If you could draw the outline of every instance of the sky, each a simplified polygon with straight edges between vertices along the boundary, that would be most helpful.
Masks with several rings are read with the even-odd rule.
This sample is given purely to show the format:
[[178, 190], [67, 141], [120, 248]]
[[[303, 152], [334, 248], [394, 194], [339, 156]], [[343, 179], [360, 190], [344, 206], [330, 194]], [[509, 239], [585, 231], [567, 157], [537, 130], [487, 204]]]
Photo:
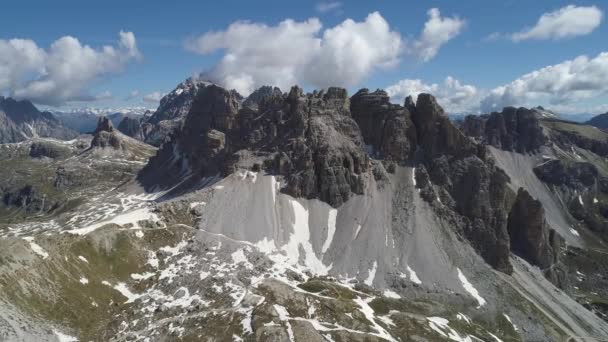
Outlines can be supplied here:
[[27, 99], [45, 108], [157, 107], [159, 99], [188, 77], [195, 76], [237, 90], [245, 96], [261, 85], [277, 85], [285, 92], [296, 83], [309, 90], [336, 86], [345, 87], [352, 93], [361, 88], [386, 89], [393, 102], [400, 103], [406, 96], [426, 92], [433, 94], [449, 113], [486, 113], [507, 106], [543, 106], [563, 114], [608, 112], [608, 28], [605, 22], [608, 1], [517, 0], [494, 2], [484, 0], [408, 1], [187, 1], [66, 1], [20, 0], [3, 4], [3, 18], [0, 22], [0, 94]]

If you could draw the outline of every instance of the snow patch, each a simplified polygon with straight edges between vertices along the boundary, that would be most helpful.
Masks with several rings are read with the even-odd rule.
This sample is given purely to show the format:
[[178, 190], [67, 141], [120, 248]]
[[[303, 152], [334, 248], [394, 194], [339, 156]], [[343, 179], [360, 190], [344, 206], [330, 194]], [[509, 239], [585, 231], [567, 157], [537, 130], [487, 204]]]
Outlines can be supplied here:
[[355, 232], [354, 238], [356, 239], [358, 236], [362, 227], [360, 224], [357, 224], [357, 226]]
[[326, 252], [329, 248], [333, 240], [334, 235], [336, 230], [336, 226], [337, 210], [332, 208], [329, 212], [328, 221], [328, 228], [327, 237], [323, 245], [322, 249], [322, 253], [326, 253]]
[[192, 202], [189, 204], [189, 208], [192, 209], [200, 205], [203, 206], [207, 205], [206, 204], [206, 202], [201, 201], [199, 202]]
[[440, 317], [426, 317], [432, 330], [436, 332], [442, 336], [448, 338], [449, 340], [461, 342], [472, 342], [471, 338], [468, 336], [459, 336], [461, 335], [449, 326], [449, 322], [447, 319]]
[[396, 342], [397, 340], [390, 335], [386, 330], [375, 321], [375, 313], [374, 309], [369, 306], [369, 302], [371, 302], [374, 298], [370, 298], [366, 300], [358, 297], [352, 301], [359, 305], [359, 311], [364, 314], [367, 320], [372, 324], [372, 328], [373, 328], [378, 332], [372, 334], [378, 337], [385, 339], [389, 341]]
[[573, 229], [575, 228], [570, 228], [570, 233], [578, 237], [580, 237], [580, 235], [577, 230]]
[[88, 284], [89, 282], [89, 280], [87, 278], [83, 277], [82, 276], [79, 280], [80, 283], [84, 285]]
[[116, 285], [113, 288], [119, 292], [125, 297], [128, 299], [125, 303], [131, 303], [133, 302], [140, 297], [140, 296], [130, 291], [130, 290], [126, 285], [125, 283], [121, 282]]
[[408, 273], [409, 271], [409, 275], [410, 281], [411, 281], [417, 284], [421, 284], [422, 283], [421, 281], [414, 270], [408, 265], [407, 268]]
[[83, 256], [78, 256], [78, 260], [79, 259], [84, 262], [88, 264], [89, 263], [87, 259]]
[[514, 330], [514, 331], [518, 331], [518, 330], [517, 326], [513, 323], [511, 319], [508, 315], [503, 313], [503, 315], [512, 326]]
[[150, 272], [146, 272], [142, 274], [134, 273], [130, 275], [131, 278], [138, 281], [148, 279], [155, 275], [155, 274]]
[[39, 245], [34, 242], [34, 238], [32, 237], [23, 237], [23, 240], [28, 241], [30, 246], [30, 247], [34, 253], [38, 255], [43, 259], [44, 259], [48, 258], [49, 254]]
[[365, 280], [364, 281], [365, 284], [371, 287], [375, 278], [376, 273], [378, 264], [377, 261], [374, 261], [374, 263], [371, 269], [369, 270], [367, 279]]
[[479, 293], [475, 287], [470, 283], [462, 272], [459, 268], [457, 268], [458, 276], [462, 284], [464, 289], [475, 298], [478, 302], [478, 308], [486, 304], [486, 303], [485, 299], [480, 296]]
[[103, 221], [81, 228], [66, 231], [67, 233], [79, 235], [85, 235], [90, 233], [94, 231], [99, 228], [109, 224], [114, 224], [122, 226], [128, 224], [132, 224], [136, 227], [138, 227], [137, 223], [141, 221], [150, 220], [156, 222], [160, 220], [157, 215], [151, 212], [149, 208], [141, 208], [131, 211], [120, 214], [109, 220]]
[[498, 342], [503, 342], [502, 340], [495, 335], [489, 332], [487, 333]]
[[300, 249], [302, 249], [304, 253], [303, 259], [305, 267], [315, 274], [324, 275], [328, 273], [332, 266], [326, 266], [319, 260], [314, 251], [310, 241], [309, 212], [301, 203], [294, 199], [290, 198], [289, 201], [292, 207], [294, 214], [294, 222], [292, 227], [293, 231], [288, 242], [282, 249], [287, 253], [287, 257], [292, 264], [297, 264], [300, 259]]
[[285, 322], [287, 329], [288, 334], [290, 342], [295, 342], [295, 339], [293, 331], [291, 326], [289, 322], [289, 314], [286, 308], [280, 305], [276, 304], [272, 305], [279, 316], [279, 319], [284, 322]]
[[385, 290], [383, 293], [384, 297], [395, 299], [400, 299], [401, 297], [400, 295], [395, 292], [391, 290]]
[[53, 332], [58, 341], [59, 342], [77, 342], [78, 340], [77, 338], [64, 334], [56, 330], [53, 330]]

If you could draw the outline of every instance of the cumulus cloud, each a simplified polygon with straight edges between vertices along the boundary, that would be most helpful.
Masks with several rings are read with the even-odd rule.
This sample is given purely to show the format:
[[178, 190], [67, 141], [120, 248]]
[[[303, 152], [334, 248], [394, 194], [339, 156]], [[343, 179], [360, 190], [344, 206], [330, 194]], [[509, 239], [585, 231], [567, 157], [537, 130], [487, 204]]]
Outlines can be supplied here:
[[339, 11], [342, 7], [343, 6], [342, 2], [336, 1], [322, 1], [324, 2], [319, 2], [315, 7], [316, 10], [321, 13], [325, 13], [335, 11]]
[[150, 93], [143, 96], [143, 100], [144, 102], [153, 103], [157, 103], [161, 100], [164, 95], [164, 94], [158, 91], [156, 91], [151, 93]]
[[348, 19], [336, 26], [324, 31], [319, 49], [303, 70], [302, 78], [308, 83], [323, 88], [334, 85], [349, 87], [356, 85], [377, 69], [388, 69], [398, 64], [402, 46], [402, 41], [400, 35], [390, 29], [389, 25], [377, 11], [368, 15], [364, 22], [358, 22]]
[[454, 38], [460, 33], [466, 24], [466, 22], [458, 17], [442, 17], [438, 8], [432, 8], [427, 13], [429, 17], [428, 21], [426, 22], [422, 33], [419, 39], [414, 42], [414, 48], [413, 52], [423, 61], [428, 61], [435, 57], [442, 45]]
[[555, 106], [562, 106], [608, 94], [608, 52], [603, 52], [592, 59], [583, 55], [570, 60], [533, 71], [520, 77], [508, 84], [494, 88], [481, 102], [481, 108], [484, 112], [501, 109], [506, 106], [529, 106], [541, 103], [548, 103]]
[[480, 96], [480, 92], [475, 86], [463, 84], [458, 80], [448, 76], [441, 84], [436, 83], [428, 84], [419, 79], [404, 79], [386, 88], [387, 93], [390, 97], [392, 102], [402, 104], [407, 96], [411, 95], [415, 100], [420, 93], [429, 93], [434, 95], [439, 103], [447, 112], [454, 113], [468, 113], [474, 111], [478, 107]]
[[322, 31], [321, 22], [315, 18], [300, 22], [289, 19], [274, 26], [259, 23], [243, 22], [234, 22], [225, 31], [209, 32], [187, 42], [186, 49], [205, 55], [221, 49], [225, 55], [214, 67], [202, 76], [229, 88], [233, 88], [245, 95], [262, 85], [277, 85], [285, 90], [297, 83], [319, 87], [326, 87], [331, 85], [348, 87], [355, 85], [363, 80], [376, 70], [389, 68], [397, 64], [402, 50], [403, 43], [399, 33], [392, 31], [387, 22], [377, 11], [368, 15], [364, 21], [357, 22], [349, 18], [336, 26]]
[[70, 36], [63, 37], [55, 41], [46, 50], [38, 46], [34, 41], [27, 39], [0, 40], [0, 92], [8, 92], [10, 96], [29, 99], [39, 104], [52, 105], [58, 105], [71, 101], [89, 101], [97, 98], [89, 93], [88, 87], [104, 76], [122, 71], [130, 61], [141, 58], [141, 54], [137, 48], [135, 36], [132, 32], [120, 31], [118, 46], [105, 46], [95, 49], [87, 45], [82, 45], [78, 39]]
[[553, 39], [554, 40], [586, 35], [594, 31], [600, 24], [602, 20], [603, 14], [601, 10], [595, 6], [584, 7], [580, 6], [569, 5], [555, 11], [543, 14], [534, 26], [513, 34], [510, 36], [513, 41], [517, 42], [530, 39], [541, 40]]

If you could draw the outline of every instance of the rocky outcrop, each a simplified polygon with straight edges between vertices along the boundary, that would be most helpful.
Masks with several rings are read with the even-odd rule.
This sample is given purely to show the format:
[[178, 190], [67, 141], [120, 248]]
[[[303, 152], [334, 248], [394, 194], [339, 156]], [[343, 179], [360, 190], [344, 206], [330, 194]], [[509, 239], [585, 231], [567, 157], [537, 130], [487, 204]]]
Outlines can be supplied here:
[[116, 133], [111, 122], [107, 117], [103, 116], [98, 119], [98, 124], [94, 133], [94, 136], [91, 142], [91, 148], [111, 148], [117, 150], [122, 149], [123, 147], [121, 140]]
[[30, 149], [29, 156], [35, 158], [42, 158], [44, 157], [53, 159], [65, 157], [70, 154], [70, 149], [64, 146], [55, 143], [44, 141], [37, 141], [30, 144]]
[[549, 228], [545, 219], [543, 206], [540, 201], [533, 199], [529, 193], [521, 187], [509, 214], [508, 224], [508, 228], [511, 244], [511, 250], [516, 254], [542, 269], [548, 269], [558, 263], [560, 249], [563, 244], [563, 240], [553, 229]]
[[539, 122], [539, 115], [536, 111], [523, 108], [505, 107], [501, 113], [495, 112], [490, 114], [478, 116], [472, 115], [467, 116], [461, 125], [461, 128], [466, 135], [473, 137], [487, 144], [503, 150], [512, 151], [523, 153], [536, 151], [548, 141]]
[[283, 191], [298, 197], [317, 198], [338, 207], [354, 193], [363, 193], [365, 173], [369, 170], [369, 163], [363, 148], [363, 139], [355, 121], [351, 118], [349, 101], [345, 89], [331, 88], [324, 92], [306, 94], [298, 87], [292, 88], [289, 94], [273, 97], [271, 101], [263, 101], [258, 110], [249, 107], [241, 108], [241, 96], [234, 91], [228, 91], [212, 84], [200, 90], [182, 127], [171, 142], [164, 145], [139, 178], [146, 183], [147, 174], [178, 155], [182, 162], [174, 165], [179, 169], [171, 172], [180, 174], [186, 164], [191, 172], [200, 178], [218, 174], [227, 175], [240, 166], [264, 167], [267, 172], [283, 175], [287, 182]]
[[29, 101], [24, 100], [20, 101], [0, 96], [0, 143], [10, 143], [22, 141], [32, 137], [42, 137], [53, 138], [61, 140], [68, 140], [74, 138], [79, 134], [63, 126], [50, 112], [41, 112]]
[[477, 153], [477, 146], [469, 139], [451, 122], [441, 106], [437, 102], [435, 98], [429, 94], [420, 94], [414, 107], [412, 99], [406, 100], [407, 106], [412, 114], [412, 119], [416, 127], [418, 144], [422, 149], [422, 153], [427, 160], [444, 155], [455, 157], [461, 157]]
[[371, 155], [379, 159], [392, 160], [403, 163], [407, 160], [412, 158], [416, 148], [417, 140], [416, 129], [412, 121], [411, 114], [407, 108], [389, 103], [389, 98], [386, 92], [382, 90], [377, 90], [371, 93], [366, 89], [360, 89], [351, 99], [351, 110], [353, 118], [360, 127], [365, 142]]

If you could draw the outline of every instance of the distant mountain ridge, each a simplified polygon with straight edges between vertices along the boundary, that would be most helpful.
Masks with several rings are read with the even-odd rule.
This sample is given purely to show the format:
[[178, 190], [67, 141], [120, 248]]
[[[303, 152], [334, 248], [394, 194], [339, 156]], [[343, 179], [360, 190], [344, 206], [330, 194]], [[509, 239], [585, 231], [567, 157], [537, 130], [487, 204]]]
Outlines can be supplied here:
[[606, 113], [597, 115], [590, 119], [591, 120], [586, 121], [586, 124], [596, 127], [601, 128], [608, 128], [608, 112]]
[[78, 133], [62, 125], [61, 121], [56, 118], [51, 112], [40, 112], [30, 101], [24, 100], [17, 100], [0, 96], [0, 143], [12, 143], [22, 141], [32, 137], [44, 137], [53, 138], [61, 140], [68, 140], [76, 137]]
[[64, 111], [52, 111], [53, 115], [65, 126], [80, 133], [89, 133], [95, 130], [98, 120], [102, 116], [106, 116], [111, 120], [114, 126], [118, 126], [121, 121], [126, 117], [133, 117], [138, 118], [151, 112], [147, 108], [141, 107], [128, 107], [126, 108], [109, 108], [105, 109], [87, 108]]

